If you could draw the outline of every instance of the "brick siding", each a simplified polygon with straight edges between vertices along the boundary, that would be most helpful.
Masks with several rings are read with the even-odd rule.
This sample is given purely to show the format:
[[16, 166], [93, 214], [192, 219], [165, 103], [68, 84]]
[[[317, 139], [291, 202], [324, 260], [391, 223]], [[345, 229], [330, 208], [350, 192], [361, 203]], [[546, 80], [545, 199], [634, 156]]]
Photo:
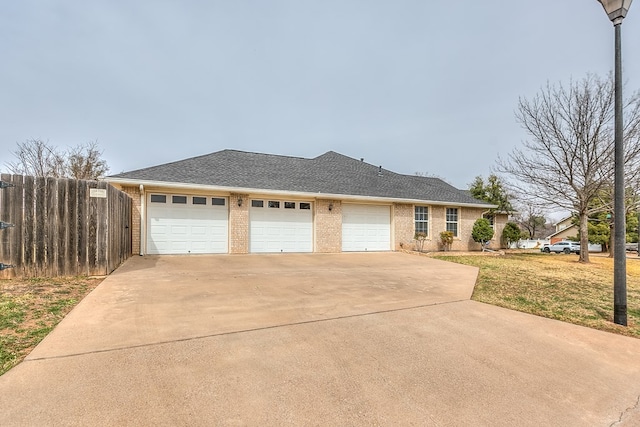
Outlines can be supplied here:
[[[342, 204], [340, 200], [319, 199], [314, 202], [315, 240], [314, 251], [320, 253], [339, 253], [342, 249]], [[229, 254], [244, 254], [249, 252], [249, 211], [251, 200], [248, 194], [234, 194], [229, 195]], [[416, 250], [414, 216], [414, 204], [394, 203], [392, 210], [392, 250]], [[455, 238], [451, 249], [459, 251], [480, 250], [480, 245], [472, 240], [471, 234], [474, 222], [487, 210], [480, 208], [459, 207], [459, 236]], [[441, 251], [440, 233], [445, 230], [445, 218], [446, 206], [429, 206], [429, 232], [423, 247], [424, 251]], [[141, 215], [141, 196], [139, 186], [124, 186], [120, 188], [132, 198], [132, 254], [139, 254], [141, 250], [141, 230], [143, 226]], [[501, 238], [504, 227], [507, 221], [507, 215], [496, 215], [495, 224], [495, 234], [490, 244], [490, 248], [497, 249], [502, 246]], [[242, 198], [242, 206], [237, 205]]]
[[[315, 252], [324, 253], [339, 253], [342, 249], [342, 203], [337, 200], [321, 200], [315, 201]], [[329, 209], [330, 204], [332, 209]]]
[[141, 211], [141, 196], [139, 187], [131, 186], [122, 186], [122, 191], [129, 195], [132, 200], [132, 216], [131, 220], [132, 234], [132, 246], [131, 248], [132, 254], [140, 254], [141, 248], [141, 228], [142, 224]]
[[399, 250], [403, 249], [408, 250], [413, 249], [413, 243], [415, 234], [414, 213], [414, 205], [410, 204], [403, 204], [397, 203], [393, 205], [393, 226], [392, 230], [393, 236], [393, 246], [394, 250]]
[[[229, 198], [229, 253], [234, 254], [245, 254], [249, 252], [249, 211], [250, 203], [249, 195], [245, 194], [231, 194]], [[242, 200], [242, 206], [238, 206], [238, 200]]]
[[506, 243], [502, 239], [502, 234], [506, 225], [508, 221], [508, 215], [504, 214], [496, 214], [494, 221], [494, 226], [495, 232], [494, 237], [491, 242], [490, 247], [493, 249], [497, 249], [506, 247]]

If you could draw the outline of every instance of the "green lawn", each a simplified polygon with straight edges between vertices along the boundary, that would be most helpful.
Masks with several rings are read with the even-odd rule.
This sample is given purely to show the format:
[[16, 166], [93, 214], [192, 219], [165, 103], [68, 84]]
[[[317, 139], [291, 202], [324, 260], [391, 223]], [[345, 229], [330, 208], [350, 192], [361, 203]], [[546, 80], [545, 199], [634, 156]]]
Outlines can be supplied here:
[[640, 259], [627, 259], [628, 328], [613, 324], [613, 259], [592, 255], [590, 264], [577, 263], [577, 255], [563, 255], [535, 253], [508, 253], [503, 256], [463, 255], [437, 255], [433, 258], [480, 267], [480, 272], [472, 299], [478, 301], [606, 331], [640, 338]]

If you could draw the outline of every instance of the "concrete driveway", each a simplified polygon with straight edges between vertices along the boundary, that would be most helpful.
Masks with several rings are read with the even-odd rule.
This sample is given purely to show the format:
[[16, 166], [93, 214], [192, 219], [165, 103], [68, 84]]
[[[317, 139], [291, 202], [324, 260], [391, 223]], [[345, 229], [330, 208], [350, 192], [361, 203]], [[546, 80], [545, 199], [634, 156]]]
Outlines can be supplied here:
[[0, 378], [0, 425], [299, 425], [553, 426], [581, 426], [640, 425], [640, 341], [469, 301], [477, 269], [401, 253], [367, 253], [363, 254], [133, 257], [98, 287], [18, 366]]

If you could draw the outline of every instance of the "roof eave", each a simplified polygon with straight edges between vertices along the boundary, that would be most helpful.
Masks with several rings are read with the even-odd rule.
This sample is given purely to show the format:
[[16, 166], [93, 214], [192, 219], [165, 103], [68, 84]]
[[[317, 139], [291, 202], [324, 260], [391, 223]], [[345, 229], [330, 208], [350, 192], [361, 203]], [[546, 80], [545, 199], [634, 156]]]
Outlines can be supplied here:
[[556, 226], [568, 220], [573, 219], [574, 215], [573, 212], [572, 214], [563, 218], [554, 224], [552, 225]]
[[578, 228], [577, 225], [573, 224], [569, 226], [553, 233], [548, 236], [547, 239], [549, 239], [568, 230], [570, 230], [573, 228]]
[[352, 195], [327, 193], [318, 192], [318, 193], [283, 190], [277, 190], [254, 188], [219, 186], [203, 184], [183, 183], [111, 177], [106, 177], [103, 181], [123, 186], [141, 186], [155, 188], [163, 188], [179, 190], [187, 190], [192, 189], [204, 191], [210, 191], [228, 193], [271, 195], [281, 195], [285, 194], [300, 198], [315, 198], [354, 201], [397, 203], [426, 204], [440, 206], [453, 206], [468, 207], [488, 209], [494, 209], [498, 207], [497, 205], [474, 203], [466, 203], [430, 200], [424, 199], [399, 198], [376, 196]]

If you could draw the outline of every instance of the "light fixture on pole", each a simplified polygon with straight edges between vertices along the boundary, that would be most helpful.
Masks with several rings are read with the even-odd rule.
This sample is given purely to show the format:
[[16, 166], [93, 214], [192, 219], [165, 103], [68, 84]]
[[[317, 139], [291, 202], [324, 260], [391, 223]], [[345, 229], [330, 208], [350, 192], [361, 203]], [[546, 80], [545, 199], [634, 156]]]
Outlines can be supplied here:
[[622, 19], [625, 18], [628, 11], [633, 0], [598, 0], [602, 5], [607, 13], [610, 20], [616, 25], [621, 23]]
[[621, 24], [627, 13], [633, 0], [598, 0], [602, 5], [609, 18], [613, 22], [615, 33], [615, 67], [614, 71], [615, 99], [614, 173], [614, 303], [614, 323], [627, 326], [627, 300], [626, 277], [626, 247], [625, 205], [624, 196], [625, 191], [624, 174], [623, 120], [622, 103], [622, 73], [621, 50]]

